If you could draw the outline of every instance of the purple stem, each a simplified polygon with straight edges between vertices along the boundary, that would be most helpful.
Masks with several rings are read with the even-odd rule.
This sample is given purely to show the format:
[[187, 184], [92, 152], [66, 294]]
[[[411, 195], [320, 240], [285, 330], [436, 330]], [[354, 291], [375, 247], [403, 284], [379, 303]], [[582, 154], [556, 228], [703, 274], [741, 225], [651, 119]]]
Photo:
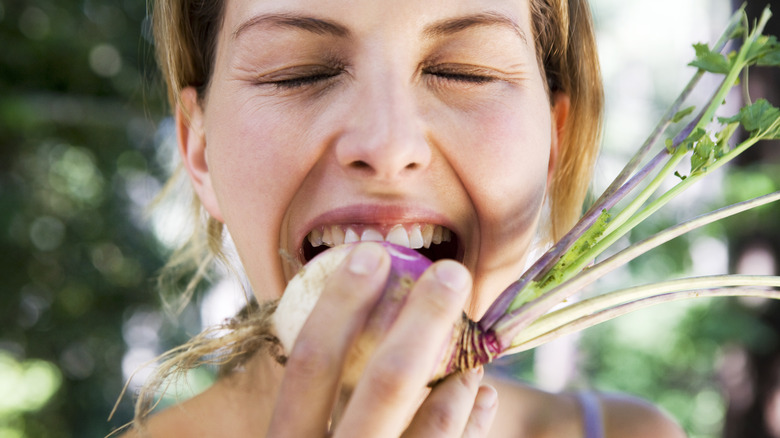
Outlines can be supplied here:
[[[551, 270], [563, 255], [598, 219], [603, 211], [611, 209], [629, 193], [643, 181], [645, 177], [665, 161], [671, 154], [667, 148], [663, 149], [643, 167], [632, 175], [640, 158], [644, 157], [649, 147], [657, 141], [668, 126], [668, 120], [675, 114], [669, 111], [672, 115], [665, 118], [667, 122], [659, 124], [640, 150], [616, 179], [568, 233], [567, 233], [527, 270], [519, 279], [504, 290], [489, 308], [480, 321], [480, 325], [485, 328], [491, 328], [501, 319], [505, 317], [507, 310], [518, 294], [532, 280], [538, 281]], [[714, 95], [697, 115], [673, 139], [671, 150], [676, 150], [700, 123], [704, 115], [713, 102]], [[680, 97], [688, 95], [700, 75], [696, 74]], [[683, 99], [678, 98], [672, 108], [676, 110], [681, 104]]]
[[657, 155], [610, 196], [601, 200], [597, 207], [592, 208], [579, 220], [577, 224], [527, 270], [520, 279], [513, 283], [503, 291], [486, 312], [480, 321], [480, 325], [486, 329], [493, 327], [496, 322], [504, 317], [512, 302], [520, 291], [527, 285], [530, 280], [540, 280], [542, 276], [551, 270], [560, 258], [588, 228], [592, 226], [600, 216], [602, 211], [610, 209], [636, 187], [650, 173], [663, 162], [670, 153], [664, 148]]
[[[519, 279], [504, 290], [494, 302], [479, 322], [479, 326], [486, 331], [491, 331], [499, 320], [506, 321], [506, 317], [521, 316], [526, 305], [507, 315], [507, 311], [516, 297], [532, 279], [539, 280], [552, 269], [562, 256], [598, 219], [603, 211], [611, 209], [630, 192], [654, 169], [663, 162], [670, 152], [665, 148], [638, 172], [633, 174], [641, 161], [666, 130], [674, 116], [695, 87], [703, 74], [703, 70], [699, 69], [664, 115], [649, 137], [621, 172], [593, 205], [570, 231], [533, 264]], [[739, 23], [743, 13], [744, 6], [733, 14], [726, 29], [713, 47], [713, 51], [721, 51], [731, 38], [732, 31]], [[704, 108], [674, 139], [671, 150], [675, 150], [693, 131], [699, 124], [707, 109], [712, 103], [713, 96]], [[531, 323], [531, 319], [521, 324], [523, 328]]]
[[780, 299], [780, 291], [769, 289], [764, 290], [746, 287], [729, 287], [725, 288], [694, 290], [687, 290], [656, 295], [609, 307], [569, 322], [551, 331], [525, 343], [519, 348], [501, 353], [497, 357], [530, 349], [567, 334], [582, 330], [642, 308], [661, 303], [691, 298], [740, 296], [759, 297], [770, 299]]

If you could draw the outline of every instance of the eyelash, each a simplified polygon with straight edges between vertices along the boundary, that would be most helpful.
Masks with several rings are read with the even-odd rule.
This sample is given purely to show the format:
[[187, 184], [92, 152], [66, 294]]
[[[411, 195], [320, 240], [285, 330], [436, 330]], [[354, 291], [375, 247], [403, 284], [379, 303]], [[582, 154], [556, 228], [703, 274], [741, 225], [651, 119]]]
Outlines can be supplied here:
[[489, 75], [473, 73], [468, 73], [444, 71], [431, 71], [425, 72], [424, 73], [434, 76], [439, 80], [451, 82], [457, 82], [467, 84], [479, 85], [494, 82], [497, 78]]
[[339, 75], [342, 72], [334, 72], [332, 73], [320, 73], [295, 77], [267, 82], [267, 83], [272, 85], [279, 89], [291, 90], [325, 82]]
[[[432, 76], [437, 80], [442, 81], [473, 85], [481, 85], [496, 81], [496, 77], [481, 73], [461, 72], [456, 70], [444, 69], [439, 70], [435, 68], [424, 68], [422, 73]], [[282, 79], [265, 82], [267, 84], [272, 85], [278, 89], [291, 90], [307, 87], [326, 82], [340, 75], [344, 71], [340, 70], [335, 70], [332, 72], [325, 72]]]

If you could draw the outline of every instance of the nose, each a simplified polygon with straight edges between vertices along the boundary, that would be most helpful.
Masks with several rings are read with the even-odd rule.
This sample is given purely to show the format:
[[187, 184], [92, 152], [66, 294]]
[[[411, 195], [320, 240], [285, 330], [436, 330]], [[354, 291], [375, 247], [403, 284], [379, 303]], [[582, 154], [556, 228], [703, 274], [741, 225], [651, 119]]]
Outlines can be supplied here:
[[429, 165], [431, 158], [431, 150], [427, 140], [426, 129], [416, 102], [412, 85], [397, 79], [392, 79], [387, 73], [377, 75], [377, 80], [362, 85], [354, 95], [354, 99], [350, 106], [345, 129], [337, 139], [335, 150], [339, 164], [349, 174], [360, 177], [368, 177], [388, 182], [413, 175]]

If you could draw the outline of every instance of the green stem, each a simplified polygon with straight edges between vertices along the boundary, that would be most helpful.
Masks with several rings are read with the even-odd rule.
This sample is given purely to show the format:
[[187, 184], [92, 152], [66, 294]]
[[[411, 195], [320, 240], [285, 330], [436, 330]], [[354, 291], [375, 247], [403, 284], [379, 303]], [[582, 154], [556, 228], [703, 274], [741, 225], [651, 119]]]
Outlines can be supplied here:
[[[715, 95], [711, 100], [697, 123], [691, 131], [692, 133], [704, 128], [711, 122], [717, 109], [721, 106], [727, 94], [733, 87], [743, 69], [747, 68], [746, 57], [755, 38], [771, 15], [765, 10], [760, 24], [742, 46], [735, 60], [734, 65], [720, 85]], [[670, 161], [659, 173], [656, 177], [620, 214], [615, 217], [605, 232], [607, 234], [624, 223], [630, 215], [634, 213], [652, 194], [660, 185], [663, 179], [682, 157], [676, 157], [676, 152]], [[722, 163], [713, 167], [713, 170], [723, 164]]]
[[578, 263], [572, 264], [571, 270], [577, 268], [580, 270], [627, 233], [665, 205], [686, 190], [700, 179], [729, 162], [758, 141], [758, 138], [752, 137], [743, 142], [703, 170], [686, 178], [649, 204], [642, 210], [623, 222], [619, 227], [604, 237], [592, 248], [581, 256]]
[[733, 297], [737, 296], [759, 298], [780, 299], [780, 291], [736, 287], [730, 288], [707, 290], [689, 290], [657, 295], [623, 304], [597, 312], [569, 322], [537, 337], [526, 341], [511, 348], [501, 353], [498, 357], [531, 349], [565, 335], [580, 331], [598, 324], [635, 311], [657, 304], [693, 298], [714, 297]]
[[[566, 267], [556, 266], [551, 269], [558, 269], [560, 281], [556, 284], [567, 280], [580, 271], [605, 250], [633, 228], [676, 196], [709, 171], [704, 172], [696, 177], [690, 177], [656, 200], [643, 210], [639, 215], [634, 215], [656, 191], [667, 177], [684, 157], [688, 151], [677, 147], [664, 167], [658, 172], [654, 178], [636, 197], [611, 220], [598, 243]], [[741, 71], [746, 65], [746, 57], [753, 40], [754, 31], [741, 47], [732, 67], [694, 126], [689, 132], [693, 133], [706, 127], [712, 120], [716, 111], [722, 104], [727, 94], [733, 87]], [[556, 283], [551, 283], [538, 293], [542, 294], [554, 287]], [[719, 168], [721, 164], [710, 166], [710, 171]], [[644, 146], [640, 150], [639, 154], [643, 154]], [[609, 187], [605, 193], [610, 193]], [[684, 140], [679, 144], [685, 144]]]
[[[650, 135], [629, 162], [615, 179], [594, 204], [594, 206], [600, 205], [606, 198], [614, 193], [619, 187], [623, 185], [639, 166], [641, 162], [648, 152], [666, 130], [684, 102], [698, 83], [701, 78], [704, 74], [704, 70], [699, 68], [683, 89], [680, 94], [663, 115]], [[744, 3], [731, 17], [725, 29], [713, 46], [713, 50], [720, 51], [732, 38], [735, 29], [743, 19], [745, 6]]]
[[660, 232], [642, 241], [636, 243], [591, 267], [584, 269], [575, 276], [553, 288], [537, 298], [515, 310], [507, 313], [495, 323], [494, 330], [499, 339], [512, 340], [519, 332], [527, 327], [534, 321], [555, 306], [605, 275], [652, 249], [672, 239], [705, 225], [756, 207], [780, 200], [780, 190], [773, 193], [731, 205], [694, 218]]
[[687, 151], [680, 149], [676, 149], [666, 165], [662, 168], [651, 182], [623, 209], [610, 221], [604, 233], [605, 236], [612, 234], [614, 230], [618, 228], [623, 224], [656, 192], [658, 188], [674, 170], [682, 159], [687, 155]]
[[[581, 301], [543, 316], [520, 333], [512, 342], [512, 348], [518, 347], [539, 337], [570, 325], [576, 321], [585, 320], [591, 315], [600, 314], [613, 307], [626, 305], [636, 301], [641, 301], [658, 296], [674, 293], [737, 287], [771, 287], [780, 288], [780, 276], [716, 275], [672, 280], [618, 290]], [[780, 292], [774, 292], [778, 298], [780, 298]]]
[[[742, 46], [736, 54], [729, 57], [731, 67], [710, 101], [700, 114], [674, 141], [669, 161], [633, 202], [608, 225], [605, 234], [596, 237], [597, 242], [591, 248], [579, 248], [572, 258], [577, 260], [567, 260], [565, 254], [550, 266], [545, 265], [546, 274], [534, 276], [537, 281], [526, 284], [515, 292], [521, 294], [528, 288], [537, 288], [538, 297], [526, 303], [511, 307], [491, 325], [497, 340], [503, 345], [511, 345], [511, 341], [523, 330], [533, 325], [538, 318], [564, 300], [608, 273], [653, 248], [671, 239], [701, 226], [748, 209], [780, 199], [780, 192], [730, 206], [702, 216], [670, 228], [625, 249], [591, 267], [585, 266], [637, 225], [705, 175], [723, 165], [759, 139], [761, 135], [756, 134], [707, 166], [697, 166], [691, 170], [691, 175], [648, 204], [646, 203], [658, 189], [662, 181], [688, 151], [693, 150], [696, 142], [691, 136], [705, 129], [712, 121], [716, 111], [723, 103], [727, 94], [735, 84], [741, 71], [753, 61], [747, 57], [771, 14], [766, 8], [759, 22], [744, 40]], [[686, 297], [696, 293], [686, 291], [650, 296], [614, 306], [564, 325], [568, 327], [579, 327], [603, 317], [593, 315], [613, 315], [625, 313], [644, 304]], [[752, 290], [721, 289], [706, 292], [710, 295], [743, 293], [755, 296], [759, 292]], [[638, 165], [639, 159], [632, 161], [618, 179], [630, 177]], [[612, 184], [605, 195], [609, 198], [612, 187], [616, 193], [623, 188], [623, 184]], [[780, 298], [777, 291], [773, 291], [773, 298]], [[638, 155], [646, 152], [644, 145]]]
[[[579, 272], [600, 254], [635, 227], [705, 176], [726, 164], [760, 140], [760, 135], [748, 138], [708, 166], [689, 176], [649, 204], [637, 214], [636, 211], [656, 190], [664, 178], [685, 154], [678, 151], [650, 184], [612, 221], [599, 242], [583, 254], [573, 263], [565, 269], [562, 278], [567, 279]], [[612, 228], [613, 224], [617, 224], [617, 228]], [[779, 119], [774, 123], [780, 123]]]

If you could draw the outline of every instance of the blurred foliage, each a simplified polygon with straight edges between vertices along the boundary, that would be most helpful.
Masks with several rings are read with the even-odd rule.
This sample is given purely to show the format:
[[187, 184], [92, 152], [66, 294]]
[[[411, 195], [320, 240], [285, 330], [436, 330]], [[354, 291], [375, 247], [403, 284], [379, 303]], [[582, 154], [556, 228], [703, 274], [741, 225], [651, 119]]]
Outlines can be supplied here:
[[164, 107], [159, 91], [153, 88], [155, 74], [144, 1], [56, 0], [0, 1], [0, 151], [0, 274], [3, 279], [0, 293], [0, 436], [69, 437], [103, 436], [130, 418], [129, 397], [111, 424], [106, 419], [123, 385], [122, 360], [127, 349], [125, 323], [140, 309], [155, 309], [158, 300], [151, 281], [163, 262], [165, 250], [145, 228], [142, 208], [158, 191], [165, 171], [158, 161], [155, 136]]
[[[580, 341], [581, 362], [579, 381], [573, 385], [587, 386], [602, 391], [616, 391], [637, 395], [657, 404], [683, 425], [691, 438], [718, 437], [776, 437], [765, 423], [780, 421], [780, 416], [767, 407], [771, 397], [780, 390], [776, 376], [758, 370], [767, 357], [769, 367], [780, 373], [780, 303], [763, 300], [721, 298], [671, 303], [630, 314], [585, 331]], [[622, 274], [606, 282], [608, 289], [678, 277], [725, 273], [744, 273], [777, 274], [780, 270], [780, 234], [777, 229], [780, 218], [780, 206], [776, 202], [721, 221], [671, 241], [630, 263]], [[632, 231], [630, 241], [637, 241], [683, 220], [725, 205], [780, 190], [780, 141], [761, 142], [719, 177], [713, 176], [711, 181]], [[761, 258], [752, 260], [743, 258], [755, 249], [761, 250]], [[740, 424], [743, 429], [727, 433], [730, 424]], [[748, 406], [755, 410], [755, 417], [747, 417]], [[772, 87], [760, 87], [766, 94]], [[764, 387], [764, 393], [754, 389]]]
[[[152, 280], [167, 256], [167, 244], [157, 240], [142, 212], [161, 186], [170, 164], [164, 150], [165, 112], [153, 62], [145, 2], [134, 0], [0, 0], [0, 179], [0, 274], [4, 280], [0, 295], [0, 437], [100, 437], [131, 418], [130, 396], [125, 398], [111, 423], [106, 419], [126, 379], [123, 373], [198, 330], [198, 312], [190, 306], [179, 326], [169, 323], [159, 310], [159, 299]], [[729, 403], [722, 386], [722, 365], [736, 349], [778, 350], [778, 332], [761, 320], [762, 307], [736, 300], [716, 300], [670, 305], [655, 313], [642, 312], [587, 331], [582, 341], [582, 378], [598, 389], [635, 393], [660, 404], [697, 436], [717, 436]], [[656, 279], [696, 268], [690, 249], [702, 236], [741, 243], [762, 230], [777, 239], [778, 210], [776, 206], [741, 215], [684, 239], [677, 240], [630, 267], [632, 278]], [[730, 202], [780, 187], [777, 154], [774, 159], [754, 160], [728, 175], [720, 201]], [[642, 234], [681, 218], [673, 216], [650, 222], [639, 230]], [[533, 354], [516, 357], [530, 380]], [[193, 374], [194, 387], [209, 383], [209, 375]]]

